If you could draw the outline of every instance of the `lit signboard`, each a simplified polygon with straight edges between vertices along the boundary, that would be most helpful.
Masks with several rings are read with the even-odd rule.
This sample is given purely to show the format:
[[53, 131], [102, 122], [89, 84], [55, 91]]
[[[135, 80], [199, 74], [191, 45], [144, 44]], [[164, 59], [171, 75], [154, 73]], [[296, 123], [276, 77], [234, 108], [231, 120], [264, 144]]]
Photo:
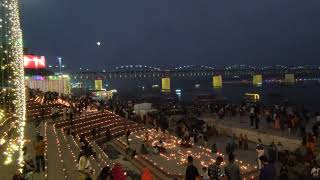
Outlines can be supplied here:
[[33, 69], [45, 68], [45, 62], [46, 64], [45, 57], [43, 56], [27, 55], [24, 55], [24, 68]]

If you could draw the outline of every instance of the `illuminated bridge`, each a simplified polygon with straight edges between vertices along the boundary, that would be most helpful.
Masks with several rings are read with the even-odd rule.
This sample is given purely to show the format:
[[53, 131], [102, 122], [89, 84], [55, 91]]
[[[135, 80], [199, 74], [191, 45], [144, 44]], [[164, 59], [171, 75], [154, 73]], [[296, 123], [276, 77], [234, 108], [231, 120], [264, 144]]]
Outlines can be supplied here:
[[129, 66], [123, 66], [117, 67], [113, 70], [109, 71], [84, 71], [71, 73], [71, 79], [75, 81], [88, 80], [94, 80], [98, 79], [105, 80], [120, 79], [143, 78], [151, 78], [158, 79], [164, 77], [170, 77], [173, 79], [192, 79], [211, 78], [216, 75], [221, 75], [224, 80], [250, 80], [254, 74], [260, 74], [266, 79], [278, 78], [279, 79], [283, 78], [285, 74], [294, 74], [296, 78], [320, 78], [320, 69], [318, 68], [306, 66], [293, 67], [277, 66], [270, 66], [258, 68], [250, 66], [240, 65], [236, 66], [232, 66], [221, 68], [216, 68], [208, 66], [197, 66], [193, 65], [177, 67], [165, 69], [154, 67], [139, 65], [131, 65]]

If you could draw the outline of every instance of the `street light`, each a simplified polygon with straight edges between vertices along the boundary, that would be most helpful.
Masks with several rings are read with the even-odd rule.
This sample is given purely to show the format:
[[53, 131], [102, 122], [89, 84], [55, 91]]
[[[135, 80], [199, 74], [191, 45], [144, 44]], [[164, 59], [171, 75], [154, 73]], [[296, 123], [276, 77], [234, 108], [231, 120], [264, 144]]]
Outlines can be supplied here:
[[61, 57], [58, 57], [59, 65], [59, 70], [61, 74], [62, 59]]

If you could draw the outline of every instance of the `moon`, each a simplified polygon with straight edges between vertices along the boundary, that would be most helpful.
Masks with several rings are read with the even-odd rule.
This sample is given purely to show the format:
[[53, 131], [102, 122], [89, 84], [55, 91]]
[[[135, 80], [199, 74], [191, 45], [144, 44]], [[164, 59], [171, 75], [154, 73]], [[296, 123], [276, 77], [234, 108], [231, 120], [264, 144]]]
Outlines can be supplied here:
[[99, 40], [96, 44], [97, 44], [98, 47], [99, 45], [100, 47], [101, 43]]

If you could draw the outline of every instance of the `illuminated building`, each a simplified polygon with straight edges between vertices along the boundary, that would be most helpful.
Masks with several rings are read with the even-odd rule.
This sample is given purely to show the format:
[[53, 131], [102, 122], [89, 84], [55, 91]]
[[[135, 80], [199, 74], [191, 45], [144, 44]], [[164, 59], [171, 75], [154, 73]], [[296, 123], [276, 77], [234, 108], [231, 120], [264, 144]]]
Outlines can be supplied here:
[[24, 55], [25, 80], [25, 85], [30, 88], [33, 89], [38, 89], [41, 91], [46, 92], [50, 91], [51, 92], [57, 92], [60, 94], [69, 94], [70, 92], [70, 79], [68, 75], [60, 73], [56, 73], [56, 75], [50, 71], [46, 69], [46, 60], [44, 56], [30, 55]]
[[48, 92], [48, 91], [52, 92], [56, 92], [60, 94], [69, 94], [70, 92], [70, 79], [68, 75], [58, 75], [44, 76], [37, 75], [33, 76], [25, 76], [25, 82], [26, 86], [32, 89], [38, 89], [44, 92]]

